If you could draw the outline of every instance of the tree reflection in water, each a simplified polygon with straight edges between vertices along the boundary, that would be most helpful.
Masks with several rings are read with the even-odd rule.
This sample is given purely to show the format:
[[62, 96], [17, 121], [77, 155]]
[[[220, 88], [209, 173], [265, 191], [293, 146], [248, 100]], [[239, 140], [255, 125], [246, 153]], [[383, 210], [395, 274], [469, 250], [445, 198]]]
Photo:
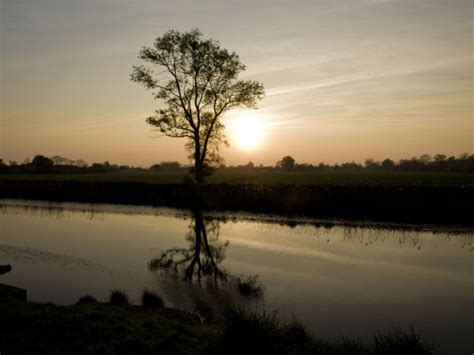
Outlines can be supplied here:
[[209, 318], [219, 317], [223, 311], [232, 307], [246, 305], [259, 306], [263, 301], [263, 286], [259, 281], [257, 275], [247, 275], [241, 276], [233, 275], [220, 265], [226, 257], [226, 250], [229, 245], [229, 241], [223, 242], [219, 241], [220, 221], [204, 219], [201, 212], [194, 212], [186, 238], [189, 243], [189, 248], [173, 248], [163, 251], [159, 257], [152, 259], [149, 263], [149, 269], [159, 274], [162, 291], [166, 292], [165, 297], [176, 306], [187, 308], [198, 312], [202, 316]]

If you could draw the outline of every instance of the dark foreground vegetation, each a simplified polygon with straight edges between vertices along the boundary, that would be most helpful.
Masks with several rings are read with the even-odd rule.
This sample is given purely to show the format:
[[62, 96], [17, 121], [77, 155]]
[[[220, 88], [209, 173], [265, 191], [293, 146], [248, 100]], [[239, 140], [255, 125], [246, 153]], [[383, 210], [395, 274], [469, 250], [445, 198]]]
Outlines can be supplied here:
[[0, 344], [2, 353], [49, 353], [155, 354], [336, 354], [435, 354], [435, 347], [430, 341], [426, 341], [412, 328], [405, 330], [396, 328], [378, 333], [363, 341], [359, 339], [340, 337], [336, 339], [321, 339], [308, 333], [305, 328], [295, 321], [288, 324], [280, 322], [272, 315], [238, 309], [229, 312], [221, 322], [204, 322], [193, 314], [161, 307], [106, 304], [100, 304], [88, 298], [88, 302], [82, 302], [72, 306], [60, 306], [19, 301], [12, 299], [2, 299], [0, 306]]

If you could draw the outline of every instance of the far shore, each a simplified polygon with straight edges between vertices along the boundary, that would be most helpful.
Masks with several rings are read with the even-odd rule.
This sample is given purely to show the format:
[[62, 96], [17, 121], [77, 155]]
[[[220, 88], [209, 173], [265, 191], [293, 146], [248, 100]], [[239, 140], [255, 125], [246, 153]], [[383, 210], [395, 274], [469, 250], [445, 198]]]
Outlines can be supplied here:
[[336, 177], [334, 184], [330, 183], [330, 178], [316, 184], [307, 183], [303, 184], [287, 183], [217, 182], [199, 185], [174, 182], [155, 182], [148, 176], [146, 181], [135, 178], [103, 174], [105, 178], [99, 176], [29, 175], [14, 176], [8, 175], [0, 176], [0, 198], [40, 200], [62, 202], [78, 202], [162, 206], [207, 211], [233, 211], [274, 214], [287, 217], [336, 218], [338, 219], [423, 224], [472, 226], [474, 211], [474, 186], [470, 174], [463, 177], [465, 182], [461, 184], [452, 183], [443, 175], [442, 183], [433, 183], [432, 179], [425, 183], [420, 179], [414, 183], [407, 182], [400, 178], [398, 182], [377, 178], [373, 181], [364, 182], [359, 176], [359, 183], [352, 183], [351, 176], [346, 177], [347, 183], [341, 182], [341, 176]]

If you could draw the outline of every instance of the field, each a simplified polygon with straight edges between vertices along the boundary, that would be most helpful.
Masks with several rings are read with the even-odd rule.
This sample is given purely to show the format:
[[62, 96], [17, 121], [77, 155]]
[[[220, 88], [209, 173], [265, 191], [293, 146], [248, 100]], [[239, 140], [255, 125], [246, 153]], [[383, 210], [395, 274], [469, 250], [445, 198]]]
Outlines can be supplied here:
[[[207, 184], [224, 184], [281, 185], [289, 184], [296, 185], [304, 185], [361, 186], [370, 186], [374, 185], [383, 186], [446, 186], [474, 185], [474, 174], [464, 173], [436, 173], [382, 172], [357, 172], [353, 173], [343, 172], [289, 172], [267, 171], [250, 171], [246, 172], [218, 172], [207, 178]], [[150, 172], [119, 172], [117, 173], [77, 174], [22, 174], [0, 175], [0, 181], [33, 180], [95, 182], [132, 182], [162, 184], [180, 184], [183, 180], [185, 172], [162, 172], [158, 173]]]
[[412, 223], [473, 225], [474, 174], [437, 173], [326, 173], [272, 172], [219, 172], [209, 178], [208, 183], [200, 185], [183, 183], [184, 173], [147, 173], [117, 173], [62, 175], [0, 175], [0, 198], [29, 199], [37, 200], [165, 206], [203, 211], [237, 211], [318, 218], [330, 218]]

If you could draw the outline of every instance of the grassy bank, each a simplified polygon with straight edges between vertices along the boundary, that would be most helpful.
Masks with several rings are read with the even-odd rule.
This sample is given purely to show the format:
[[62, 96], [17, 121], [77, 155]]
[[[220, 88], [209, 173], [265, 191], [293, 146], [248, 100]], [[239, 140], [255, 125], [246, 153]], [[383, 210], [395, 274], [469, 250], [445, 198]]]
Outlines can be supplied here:
[[151, 307], [89, 303], [71, 306], [59, 306], [18, 301], [11, 299], [2, 299], [0, 306], [0, 344], [2, 353], [44, 353], [53, 354], [57, 353], [180, 354], [231, 354], [254, 353], [293, 354], [434, 354], [434, 348], [430, 342], [425, 341], [412, 329], [404, 331], [398, 329], [376, 334], [365, 342], [358, 339], [340, 338], [333, 340], [320, 339], [308, 334], [305, 328], [295, 322], [288, 324], [279, 323], [273, 316], [240, 310], [230, 312], [223, 323], [202, 322], [194, 315], [161, 307]]
[[[296, 172], [274, 171], [248, 171], [242, 172], [222, 171], [218, 171], [207, 178], [208, 184], [231, 184], [270, 185], [280, 184], [305, 185], [360, 186], [374, 185], [391, 186], [447, 186], [474, 185], [474, 174], [466, 173], [405, 172]], [[180, 184], [186, 174], [185, 172], [150, 172], [87, 173], [67, 174], [0, 174], [0, 181], [13, 181], [17, 180], [36, 181], [46, 180], [51, 181], [112, 182], [126, 182], [160, 184]]]
[[[200, 185], [154, 181], [147, 182], [127, 175], [121, 178], [121, 174], [73, 175], [54, 175], [0, 176], [0, 198], [12, 198], [41, 200], [164, 206], [215, 211], [238, 211], [277, 214], [287, 216], [303, 216], [319, 218], [338, 218], [358, 220], [371, 220], [400, 222], [472, 225], [472, 215], [474, 211], [474, 184], [469, 183], [471, 176], [455, 174], [450, 178], [443, 174], [424, 174], [418, 178], [414, 175], [387, 174], [383, 175], [362, 174], [342, 174], [332, 177], [324, 173], [310, 184], [298, 183], [237, 183], [209, 183]], [[303, 173], [292, 173], [283, 181], [302, 181], [310, 178]], [[251, 181], [265, 178], [247, 176]], [[409, 179], [418, 179], [416, 183]]]

